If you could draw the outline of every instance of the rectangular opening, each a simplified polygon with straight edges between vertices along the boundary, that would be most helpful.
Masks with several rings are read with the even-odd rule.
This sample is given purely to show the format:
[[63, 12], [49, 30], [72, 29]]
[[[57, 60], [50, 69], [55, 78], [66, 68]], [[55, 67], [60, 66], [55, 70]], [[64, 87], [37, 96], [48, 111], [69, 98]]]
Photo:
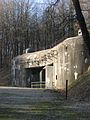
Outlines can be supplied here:
[[43, 67], [37, 67], [33, 68], [26, 68], [26, 87], [33, 88], [45, 88], [45, 69], [44, 71]]

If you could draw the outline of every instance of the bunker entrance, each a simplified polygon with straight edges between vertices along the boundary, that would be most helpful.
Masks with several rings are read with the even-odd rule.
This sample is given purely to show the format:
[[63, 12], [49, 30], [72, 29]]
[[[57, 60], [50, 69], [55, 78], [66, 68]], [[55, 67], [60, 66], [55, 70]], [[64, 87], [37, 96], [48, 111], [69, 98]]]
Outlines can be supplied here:
[[26, 68], [26, 87], [33, 88], [45, 88], [45, 69], [42, 69], [45, 67], [37, 67], [33, 68]]

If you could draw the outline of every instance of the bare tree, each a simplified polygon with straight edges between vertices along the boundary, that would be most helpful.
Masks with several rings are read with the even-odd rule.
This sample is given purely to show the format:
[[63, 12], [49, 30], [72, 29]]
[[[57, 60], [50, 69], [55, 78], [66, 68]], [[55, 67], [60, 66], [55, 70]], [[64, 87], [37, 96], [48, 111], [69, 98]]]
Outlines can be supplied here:
[[73, 4], [74, 5], [77, 17], [77, 19], [79, 23], [82, 33], [85, 43], [87, 46], [89, 50], [89, 55], [90, 53], [90, 38], [89, 33], [87, 29], [87, 28], [84, 17], [82, 13], [80, 5], [79, 0], [72, 0]]
[[54, 45], [59, 42], [63, 41], [64, 39], [68, 37], [73, 36], [75, 35], [74, 28], [74, 10], [72, 6], [72, 8], [68, 8], [67, 9], [66, 4], [63, 0], [59, 0], [61, 1], [54, 3], [56, 4], [50, 4], [44, 12], [43, 15], [43, 19], [44, 17], [43, 22], [44, 22], [43, 26], [44, 26], [42, 30], [46, 31], [43, 33], [45, 33], [44, 36], [45, 40], [44, 40], [46, 48], [47, 48], [47, 44], [49, 48], [50, 46]]
[[[1, 67], [3, 64], [3, 66], [9, 63], [12, 59], [14, 57], [23, 53], [23, 50], [29, 47], [32, 47], [34, 51], [35, 51], [52, 47], [55, 43], [60, 42], [66, 38], [64, 37], [69, 37], [71, 33], [72, 32], [68, 32], [73, 28], [73, 14], [69, 11], [66, 9], [64, 1], [62, 0], [59, 6], [55, 4], [49, 4], [47, 8], [45, 9], [44, 9], [42, 16], [38, 15], [37, 10], [38, 8], [35, 3], [33, 6], [33, 9], [31, 9], [32, 5], [29, 0], [26, 1], [22, 0], [13, 0], [11, 1], [2, 1], [0, 8], [0, 30], [2, 38], [1, 37], [0, 44], [0, 59]], [[72, 17], [72, 21], [71, 21], [71, 17]], [[71, 24], [70, 21], [72, 22]]]

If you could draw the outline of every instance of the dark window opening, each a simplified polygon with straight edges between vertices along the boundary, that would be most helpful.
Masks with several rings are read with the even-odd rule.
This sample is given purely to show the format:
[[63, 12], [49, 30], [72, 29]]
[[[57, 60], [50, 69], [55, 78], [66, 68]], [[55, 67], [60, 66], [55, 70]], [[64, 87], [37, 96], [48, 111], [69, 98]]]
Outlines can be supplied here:
[[[26, 87], [35, 88], [40, 88], [42, 83], [43, 84], [44, 84], [45, 80], [45, 69], [44, 71], [43, 67], [37, 67], [33, 68], [26, 68]], [[42, 78], [42, 82], [40, 79], [40, 73], [42, 70], [42, 77], [41, 75]], [[42, 86], [43, 86], [44, 85], [42, 85]]]

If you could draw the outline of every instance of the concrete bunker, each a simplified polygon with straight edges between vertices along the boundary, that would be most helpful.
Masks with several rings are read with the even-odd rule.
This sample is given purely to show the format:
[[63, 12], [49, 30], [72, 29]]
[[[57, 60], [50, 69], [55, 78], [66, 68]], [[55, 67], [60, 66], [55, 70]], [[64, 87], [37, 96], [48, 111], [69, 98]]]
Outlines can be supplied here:
[[45, 88], [52, 89], [64, 89], [66, 85], [66, 81], [67, 79], [69, 84], [70, 84], [86, 71], [87, 71], [88, 68], [90, 64], [90, 57], [88, 53], [88, 50], [85, 45], [83, 40], [82, 36], [79, 36], [75, 37], [69, 38], [64, 41], [61, 43], [50, 49], [48, 49], [31, 53], [27, 53], [16, 57], [16, 58], [13, 59], [12, 64], [12, 85], [23, 87], [36, 87], [33, 85], [31, 85], [35, 82], [39, 84], [36, 88], [42, 88], [42, 84], [40, 84], [40, 83], [44, 82]]

